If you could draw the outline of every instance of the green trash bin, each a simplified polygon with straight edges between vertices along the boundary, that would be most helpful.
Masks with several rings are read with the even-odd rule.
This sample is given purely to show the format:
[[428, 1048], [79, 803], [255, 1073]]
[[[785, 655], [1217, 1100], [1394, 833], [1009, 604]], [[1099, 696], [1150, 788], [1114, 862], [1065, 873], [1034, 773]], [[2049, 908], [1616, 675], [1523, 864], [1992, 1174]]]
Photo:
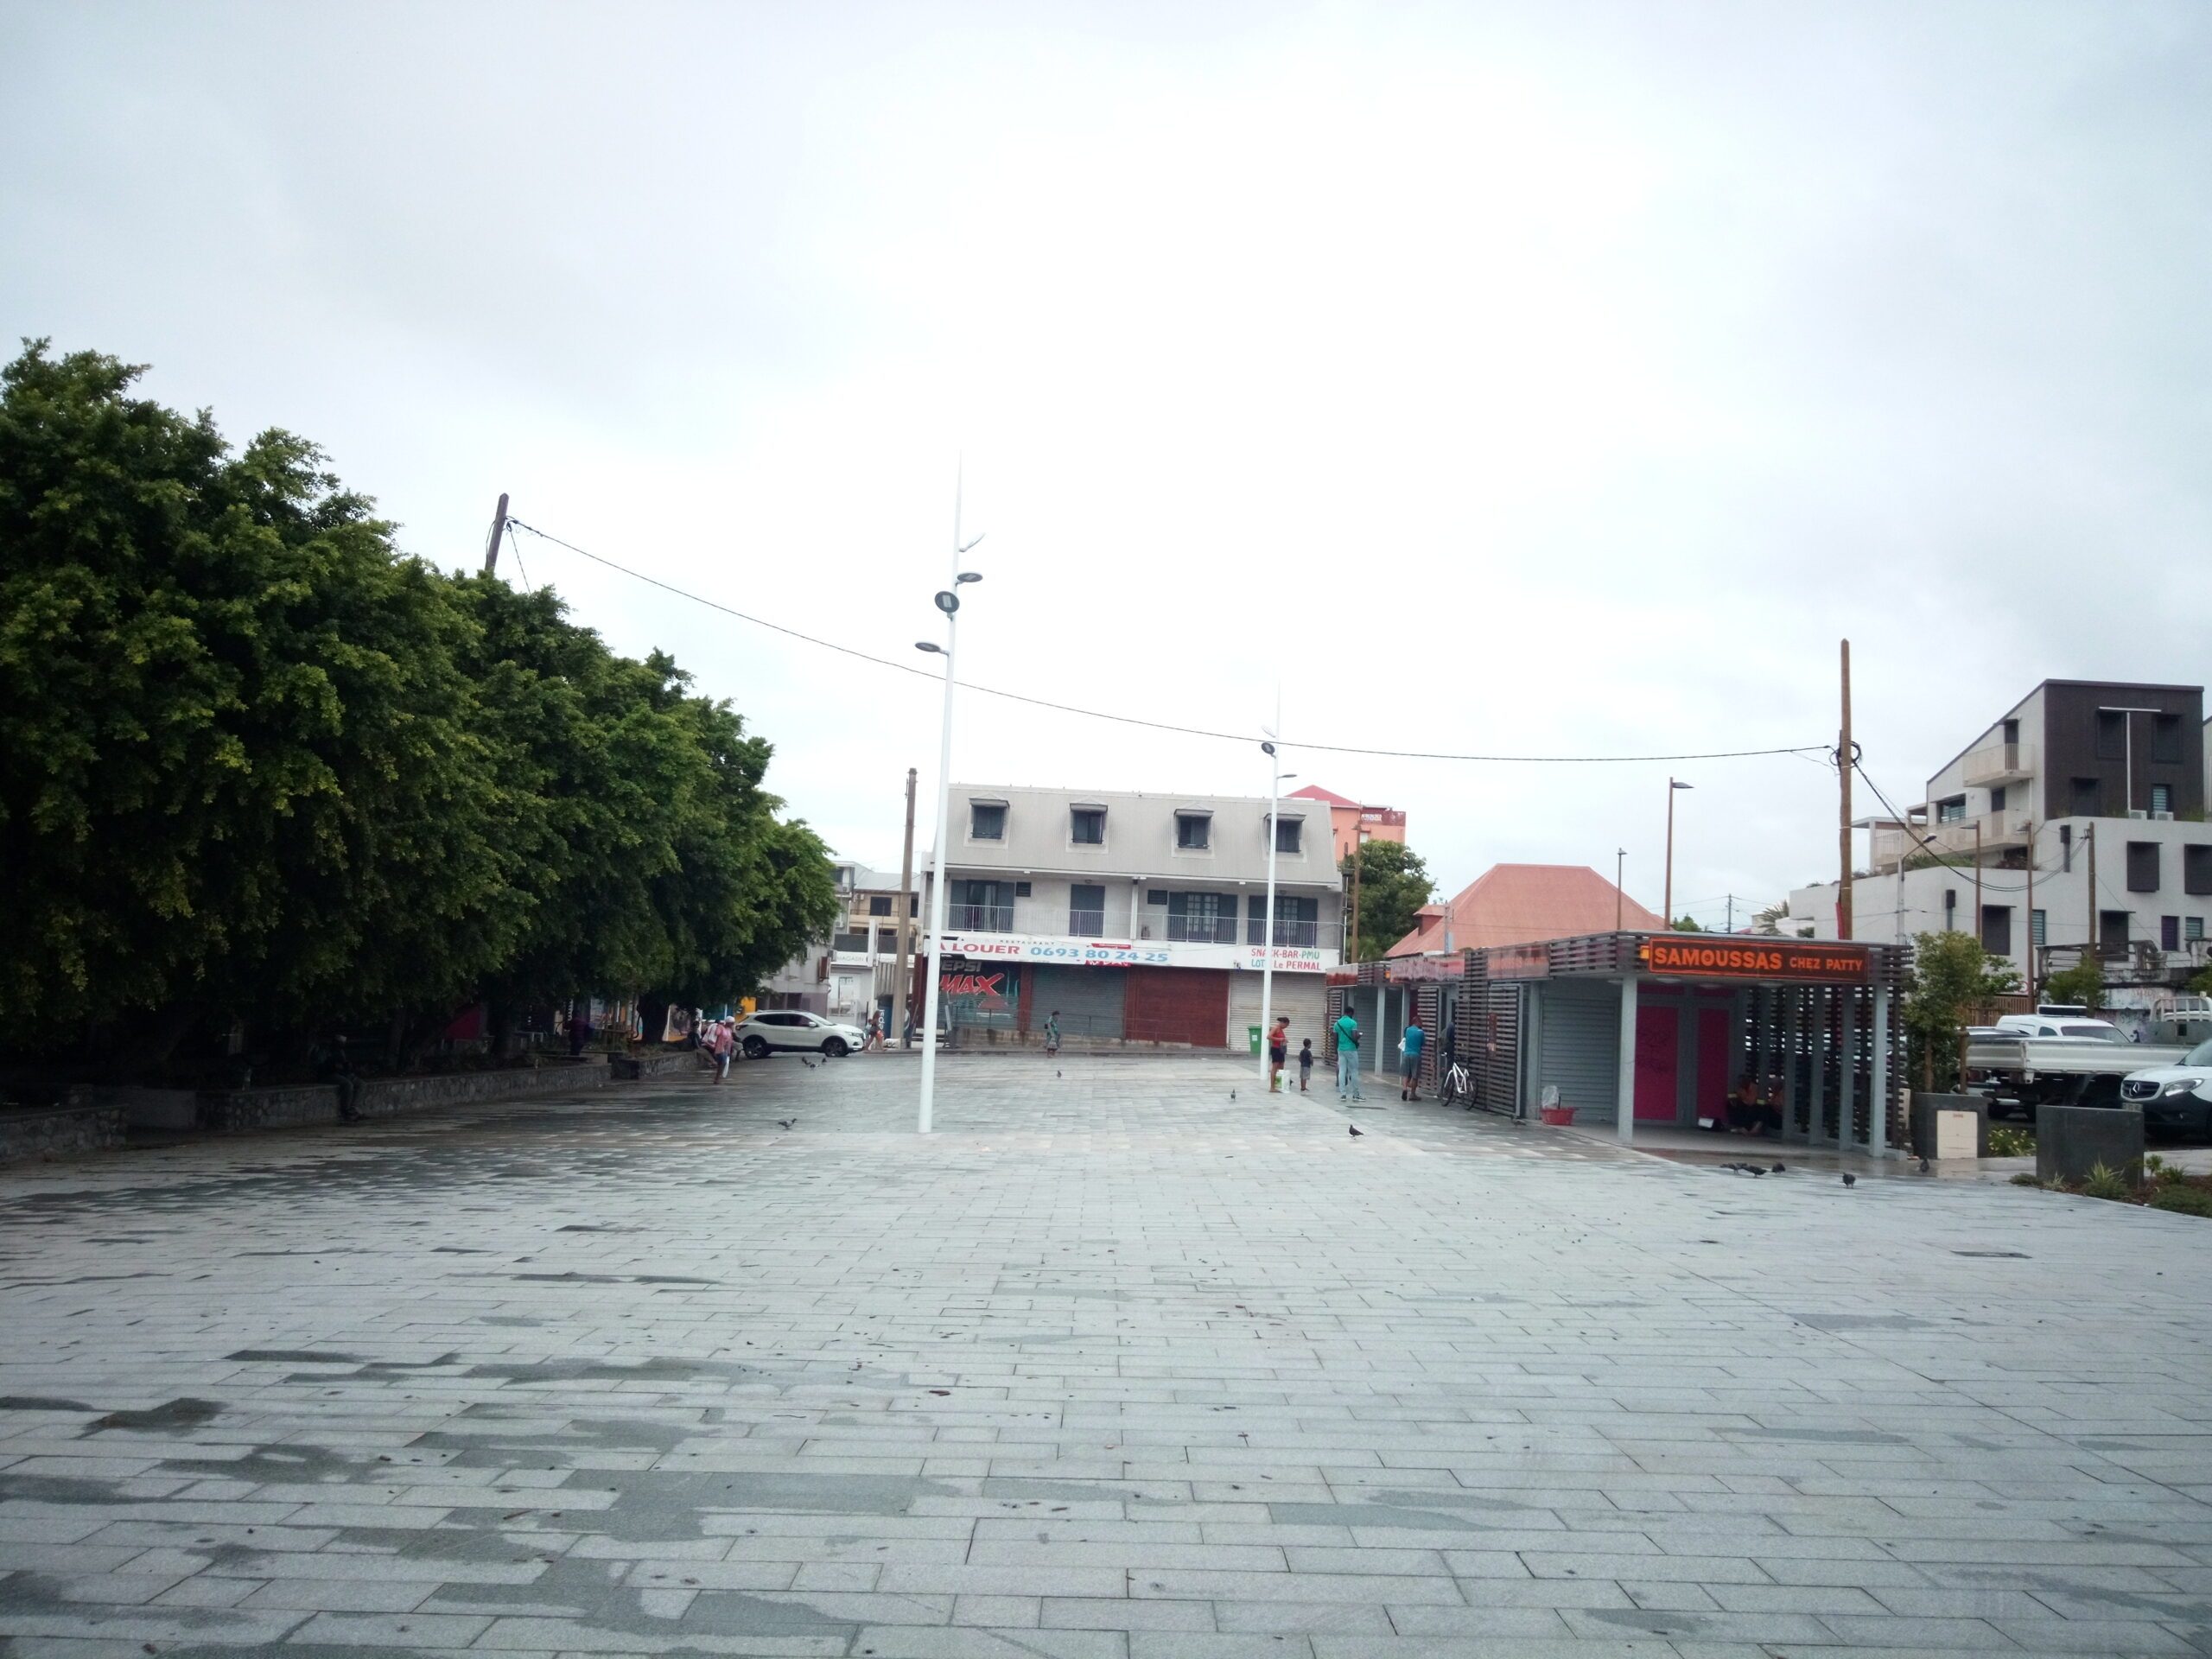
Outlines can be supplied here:
[[1262, 1027], [1255, 1025], [1248, 1027], [1250, 1053], [1256, 1057], [1262, 1051]]

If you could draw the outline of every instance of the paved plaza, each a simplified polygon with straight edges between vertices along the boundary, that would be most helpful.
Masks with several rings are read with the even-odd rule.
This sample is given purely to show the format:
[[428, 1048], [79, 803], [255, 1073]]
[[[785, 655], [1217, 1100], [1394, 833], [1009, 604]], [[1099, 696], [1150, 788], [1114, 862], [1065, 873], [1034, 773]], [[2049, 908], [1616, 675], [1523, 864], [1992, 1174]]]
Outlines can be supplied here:
[[0, 1172], [0, 1655], [429, 1652], [1197, 1659], [2013, 1652], [2212, 1654], [2212, 1223], [1972, 1181], [1729, 1174], [1386, 1096], [1346, 1116], [1329, 1092], [1273, 1101], [1231, 1060], [954, 1057], [943, 1066], [936, 1135], [912, 1133], [913, 1059], [741, 1065], [720, 1090], [690, 1082]]

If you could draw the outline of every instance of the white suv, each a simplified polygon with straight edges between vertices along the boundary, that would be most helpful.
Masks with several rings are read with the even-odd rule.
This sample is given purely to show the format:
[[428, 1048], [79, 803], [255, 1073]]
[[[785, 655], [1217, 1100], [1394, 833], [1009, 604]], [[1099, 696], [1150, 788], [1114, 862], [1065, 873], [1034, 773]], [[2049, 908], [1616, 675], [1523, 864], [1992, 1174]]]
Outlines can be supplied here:
[[762, 1058], [777, 1051], [817, 1052], [829, 1058], [840, 1058], [865, 1046], [865, 1033], [855, 1026], [831, 1021], [811, 1013], [795, 1010], [758, 1011], [740, 1021], [734, 1030], [738, 1047], [747, 1058]]

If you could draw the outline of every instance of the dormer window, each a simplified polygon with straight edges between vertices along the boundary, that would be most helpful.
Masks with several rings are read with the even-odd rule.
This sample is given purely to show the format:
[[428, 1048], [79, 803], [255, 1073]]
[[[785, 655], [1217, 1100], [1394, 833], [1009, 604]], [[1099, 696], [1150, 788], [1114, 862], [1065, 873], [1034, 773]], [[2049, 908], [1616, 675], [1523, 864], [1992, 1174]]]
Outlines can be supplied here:
[[971, 802], [970, 839], [976, 841], [1003, 841], [1007, 808], [1005, 803]]
[[1211, 843], [1211, 812], [1184, 809], [1176, 813], [1177, 847], [1179, 850], [1192, 851], [1209, 850]]
[[1101, 806], [1077, 805], [1071, 808], [1071, 837], [1073, 844], [1080, 846], [1103, 846], [1107, 809]]
[[1300, 818], [1278, 817], [1274, 822], [1274, 851], [1281, 855], [1295, 856], [1300, 855], [1302, 843], [1302, 822]]

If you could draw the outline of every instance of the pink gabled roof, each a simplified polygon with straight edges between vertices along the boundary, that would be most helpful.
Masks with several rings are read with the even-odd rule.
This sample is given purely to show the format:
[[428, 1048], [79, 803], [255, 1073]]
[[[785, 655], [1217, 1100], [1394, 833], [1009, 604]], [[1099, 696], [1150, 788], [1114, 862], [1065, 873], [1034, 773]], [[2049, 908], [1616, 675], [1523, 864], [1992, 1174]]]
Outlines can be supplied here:
[[1415, 928], [1385, 953], [1391, 957], [1420, 955], [1445, 950], [1446, 918], [1448, 913], [1452, 950], [1529, 943], [1613, 931], [1618, 896], [1618, 925], [1628, 931], [1665, 931], [1661, 918], [1623, 894], [1597, 871], [1586, 866], [1498, 864], [1442, 906], [1427, 906], [1419, 912]]
[[1361, 803], [1345, 798], [1317, 785], [1312, 785], [1291, 792], [1287, 798], [1306, 799], [1325, 802], [1333, 806], [1356, 809], [1361, 806]]

